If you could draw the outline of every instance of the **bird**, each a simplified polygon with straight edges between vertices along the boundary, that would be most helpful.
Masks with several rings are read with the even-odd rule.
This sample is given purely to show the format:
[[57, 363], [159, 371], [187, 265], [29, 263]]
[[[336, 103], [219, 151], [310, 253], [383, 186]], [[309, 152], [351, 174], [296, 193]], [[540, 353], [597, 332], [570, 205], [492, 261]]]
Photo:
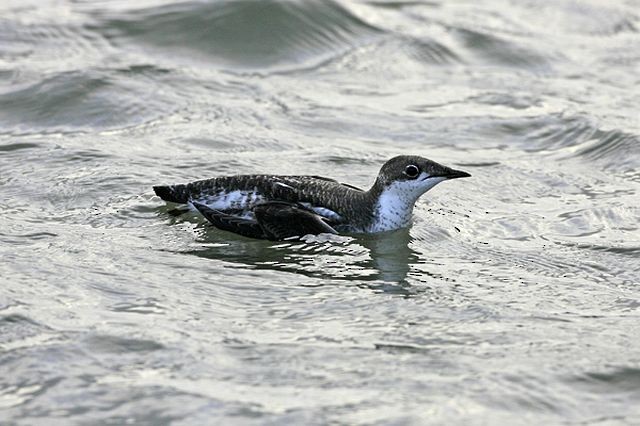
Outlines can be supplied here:
[[310, 234], [366, 234], [397, 230], [411, 225], [414, 206], [419, 197], [439, 183], [447, 180], [470, 177], [469, 173], [442, 165], [423, 157], [414, 155], [400, 155], [390, 159], [383, 164], [375, 181], [370, 189], [366, 190], [325, 177], [304, 175], [266, 175], [262, 174], [223, 176], [184, 184], [153, 186], [155, 194], [166, 202], [184, 204], [197, 209], [214, 227], [247, 237], [275, 241], [300, 238]]

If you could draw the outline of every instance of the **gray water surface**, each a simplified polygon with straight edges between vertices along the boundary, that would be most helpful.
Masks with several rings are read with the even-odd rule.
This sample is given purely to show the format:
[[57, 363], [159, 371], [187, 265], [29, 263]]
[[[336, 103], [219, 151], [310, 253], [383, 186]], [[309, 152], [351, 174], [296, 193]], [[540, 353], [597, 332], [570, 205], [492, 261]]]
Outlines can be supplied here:
[[[513, 1], [171, 1], [6, 0], [0, 8], [0, 423], [24, 425], [83, 424], [640, 424], [640, 2], [623, 0], [535, 2]], [[177, 217], [152, 192], [151, 186], [243, 173], [318, 174], [368, 188], [384, 160], [398, 154], [418, 154], [471, 173], [474, 178], [442, 183], [417, 202], [413, 228], [371, 236], [322, 236], [280, 243], [247, 239], [211, 228], [195, 214]]]

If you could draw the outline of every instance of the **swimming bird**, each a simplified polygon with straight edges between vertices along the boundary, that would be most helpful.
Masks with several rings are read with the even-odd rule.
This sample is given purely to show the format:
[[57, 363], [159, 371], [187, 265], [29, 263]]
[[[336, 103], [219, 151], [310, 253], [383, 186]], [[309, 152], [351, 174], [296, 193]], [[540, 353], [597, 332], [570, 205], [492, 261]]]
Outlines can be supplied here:
[[215, 227], [248, 237], [272, 240], [281, 240], [313, 234], [328, 233], [373, 233], [398, 229], [410, 225], [414, 206], [418, 198], [439, 183], [450, 179], [470, 177], [468, 173], [450, 168], [419, 156], [402, 155], [390, 159], [382, 167], [372, 187], [368, 191], [324, 177], [296, 175], [241, 175], [220, 177], [183, 184], [153, 187], [156, 195], [168, 202], [188, 204], [194, 207]]

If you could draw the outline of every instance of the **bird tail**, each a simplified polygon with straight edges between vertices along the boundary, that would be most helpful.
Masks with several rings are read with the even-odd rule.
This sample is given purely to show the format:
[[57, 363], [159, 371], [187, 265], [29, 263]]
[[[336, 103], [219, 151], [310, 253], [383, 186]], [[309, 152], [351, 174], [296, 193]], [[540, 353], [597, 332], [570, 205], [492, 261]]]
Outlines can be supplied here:
[[180, 184], [181, 185], [161, 186], [155, 186], [153, 187], [155, 194], [165, 201], [177, 203], [187, 203], [189, 199], [189, 192], [186, 185]]

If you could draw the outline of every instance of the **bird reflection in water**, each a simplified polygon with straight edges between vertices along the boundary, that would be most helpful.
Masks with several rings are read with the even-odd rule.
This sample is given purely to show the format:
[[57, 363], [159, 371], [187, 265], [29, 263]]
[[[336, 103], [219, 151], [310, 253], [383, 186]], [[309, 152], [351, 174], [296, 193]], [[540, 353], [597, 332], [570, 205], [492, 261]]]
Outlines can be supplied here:
[[[350, 236], [343, 236], [324, 234], [276, 243], [263, 240], [249, 239], [225, 232], [224, 243], [220, 243], [222, 232], [202, 223], [197, 229], [199, 234], [198, 243], [206, 246], [185, 253], [195, 256], [223, 261], [258, 269], [266, 269], [289, 272], [317, 278], [346, 281], [352, 281], [357, 285], [379, 292], [402, 295], [409, 297], [421, 292], [419, 288], [412, 287], [407, 279], [414, 265], [418, 262], [418, 253], [411, 248], [412, 239], [408, 228], [377, 234]], [[319, 279], [317, 285], [325, 285], [326, 281], [321, 284]]]

